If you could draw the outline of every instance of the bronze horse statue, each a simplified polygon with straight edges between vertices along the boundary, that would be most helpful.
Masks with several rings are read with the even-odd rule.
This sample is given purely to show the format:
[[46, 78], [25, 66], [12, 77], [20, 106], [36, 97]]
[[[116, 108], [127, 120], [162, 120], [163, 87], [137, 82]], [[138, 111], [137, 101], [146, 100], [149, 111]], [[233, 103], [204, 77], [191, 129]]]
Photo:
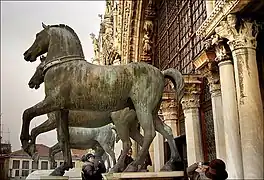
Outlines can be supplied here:
[[[107, 112], [85, 111], [74, 111], [70, 110], [69, 113], [68, 123], [71, 128], [78, 127], [85, 127], [86, 131], [89, 132], [91, 128], [95, 129], [97, 128], [103, 130], [100, 127], [104, 126], [110, 123], [114, 123], [116, 128], [112, 128], [118, 133], [121, 129], [124, 132], [128, 132], [130, 137], [134, 140], [141, 146], [143, 145], [143, 137], [140, 132], [137, 128], [138, 122], [135, 111], [132, 109], [126, 108], [115, 112]], [[32, 129], [30, 134], [31, 136], [31, 145], [35, 148], [31, 148], [32, 152], [30, 154], [35, 162], [39, 157], [35, 147], [36, 139], [39, 134], [47, 132], [52, 130], [56, 128], [56, 121], [55, 117], [54, 112], [47, 114], [48, 119], [38, 126]], [[37, 67], [35, 73], [31, 78], [28, 84], [30, 88], [38, 89], [44, 81], [44, 75], [43, 71], [45, 56], [40, 56], [41, 63]], [[113, 162], [114, 166], [111, 170], [111, 172], [116, 172], [124, 166], [124, 159], [119, 159], [117, 166], [114, 160]], [[141, 170], [152, 164], [151, 159], [149, 153], [144, 165], [141, 168]], [[83, 149], [83, 143], [77, 143], [74, 148], [79, 150], [79, 148]], [[106, 147], [104, 147], [113, 160], [115, 155]], [[50, 148], [51, 150], [55, 149], [61, 151], [59, 144], [56, 144], [55, 148]], [[86, 147], [90, 147], [94, 143], [88, 144], [86, 142]], [[85, 139], [80, 134], [79, 138]], [[70, 136], [75, 136], [75, 134], [71, 134], [70, 131]], [[119, 138], [118, 134], [116, 138]], [[92, 137], [86, 137], [87, 139]], [[55, 150], [52, 152], [56, 152]], [[129, 141], [129, 139], [126, 140]]]
[[[35, 41], [32, 45], [24, 54], [24, 59], [31, 62], [36, 61], [37, 57], [47, 52], [44, 68], [45, 96], [44, 100], [29, 108], [23, 112], [23, 123], [20, 138], [23, 148], [26, 152], [30, 152], [31, 146], [29, 142], [30, 139], [29, 130], [30, 121], [35, 117], [55, 111], [58, 140], [63, 153], [64, 160], [64, 164], [52, 172], [51, 175], [63, 175], [65, 171], [73, 167], [69, 144], [69, 139], [68, 118], [69, 110], [87, 110], [105, 112], [111, 112], [120, 110], [129, 107], [135, 109], [138, 120], [144, 132], [144, 136], [142, 148], [133, 162], [129, 164], [125, 171], [137, 171], [139, 165], [143, 164], [150, 145], [156, 134], [155, 129], [162, 134], [168, 141], [171, 151], [171, 157], [164, 167], [165, 170], [171, 170], [172, 163], [179, 159], [178, 152], [172, 134], [167, 132], [166, 128], [158, 116], [158, 112], [161, 102], [166, 76], [173, 81], [177, 94], [178, 101], [183, 97], [184, 81], [180, 72], [175, 69], [169, 69], [162, 72], [153, 66], [146, 63], [130, 63], [126, 65], [114, 66], [100, 66], [89, 63], [84, 58], [80, 41], [77, 35], [69, 26], [63, 25], [55, 25], [47, 26], [43, 24], [43, 30], [37, 33]], [[131, 141], [123, 142], [124, 149], [121, 158], [125, 156], [128, 150], [131, 145]], [[119, 133], [121, 141], [124, 133]]]

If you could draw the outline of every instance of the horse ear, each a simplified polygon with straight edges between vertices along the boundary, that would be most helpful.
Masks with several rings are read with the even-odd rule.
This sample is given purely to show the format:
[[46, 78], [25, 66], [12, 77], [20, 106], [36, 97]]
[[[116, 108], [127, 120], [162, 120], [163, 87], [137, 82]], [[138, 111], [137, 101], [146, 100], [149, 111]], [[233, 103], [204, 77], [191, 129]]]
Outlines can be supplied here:
[[42, 27], [45, 29], [49, 27], [42, 22]]

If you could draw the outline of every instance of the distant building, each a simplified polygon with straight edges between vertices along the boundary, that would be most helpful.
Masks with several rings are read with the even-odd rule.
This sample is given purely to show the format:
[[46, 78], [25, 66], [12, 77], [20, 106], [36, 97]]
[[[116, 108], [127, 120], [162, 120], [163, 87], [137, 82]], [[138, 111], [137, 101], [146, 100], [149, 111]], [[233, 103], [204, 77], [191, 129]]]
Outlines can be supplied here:
[[8, 178], [8, 173], [9, 159], [11, 151], [11, 144], [7, 143], [1, 143], [0, 146], [0, 179], [3, 180], [7, 180]]
[[[50, 168], [49, 155], [49, 147], [42, 144], [37, 144], [36, 147], [40, 157], [38, 162], [34, 162], [30, 156], [22, 149], [11, 153], [10, 155], [9, 162], [9, 172], [8, 177], [11, 179], [24, 179], [31, 173], [36, 170], [47, 170], [52, 168]], [[77, 150], [73, 149], [71, 150], [73, 162], [73, 167], [81, 167], [82, 163], [80, 160], [83, 154], [87, 153], [86, 152], [85, 150]], [[62, 151], [55, 156], [55, 160], [57, 165], [57, 167], [63, 163], [63, 160]]]

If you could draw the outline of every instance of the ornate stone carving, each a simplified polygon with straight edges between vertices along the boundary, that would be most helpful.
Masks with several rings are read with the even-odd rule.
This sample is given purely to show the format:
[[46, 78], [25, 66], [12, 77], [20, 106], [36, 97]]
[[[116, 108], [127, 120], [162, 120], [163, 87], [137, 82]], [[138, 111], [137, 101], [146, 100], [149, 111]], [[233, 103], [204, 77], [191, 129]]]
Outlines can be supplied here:
[[256, 37], [258, 33], [258, 29], [257, 25], [255, 21], [251, 21], [247, 19], [242, 19], [240, 25], [238, 26], [237, 22], [237, 18], [235, 14], [229, 14], [226, 21], [221, 21], [220, 25], [216, 28], [215, 29], [216, 34], [220, 36], [219, 37], [228, 39], [228, 43], [232, 51], [236, 49], [245, 48], [251, 48], [255, 49], [256, 47]]
[[129, 41], [129, 26], [131, 25], [130, 21], [131, 17], [131, 13], [132, 9], [131, 10], [132, 2], [134, 1], [124, 1], [123, 24], [122, 41], [122, 58], [124, 62], [127, 62], [128, 58]]
[[244, 2], [240, 0], [218, 0], [211, 14], [206, 19], [199, 28], [196, 32], [197, 35], [200, 36], [206, 37], [211, 34], [214, 30], [215, 28], [223, 18], [224, 17], [231, 12], [234, 8], [238, 7], [242, 8], [245, 4], [245, 0]]
[[152, 48], [153, 40], [152, 42], [153, 36], [153, 19], [154, 19], [156, 14], [155, 10], [155, 6], [153, 2], [153, 0], [150, 0], [145, 10], [145, 20], [143, 28], [144, 35], [143, 38], [143, 48], [141, 58], [142, 61], [147, 61], [145, 62], [151, 63], [152, 53], [153, 49]]
[[199, 108], [200, 106], [200, 97], [201, 89], [200, 84], [201, 86], [201, 81], [198, 79], [202, 77], [201, 76], [195, 75], [186, 75], [185, 77], [184, 75], [185, 85], [185, 90], [183, 98], [181, 101], [183, 111], [184, 110], [194, 108]]
[[209, 61], [201, 70], [200, 68], [200, 72], [202, 72], [202, 75], [207, 78], [208, 82], [210, 86], [210, 92], [212, 97], [221, 95], [221, 90], [220, 81], [219, 70], [216, 61]]
[[142, 59], [143, 61], [147, 61], [147, 62], [151, 61], [152, 51], [152, 43], [153, 29], [153, 25], [152, 21], [146, 20], [144, 24], [144, 29], [143, 46]]
[[216, 34], [211, 36], [212, 41], [211, 42], [212, 47], [215, 49], [216, 56], [215, 61], [219, 62], [228, 60], [232, 60], [232, 57], [231, 52], [227, 44], [224, 40], [225, 39], [218, 37], [220, 36]]
[[99, 59], [99, 43], [98, 38], [96, 38], [94, 33], [91, 33], [90, 36], [92, 40], [94, 51], [94, 59], [93, 57], [94, 60]]

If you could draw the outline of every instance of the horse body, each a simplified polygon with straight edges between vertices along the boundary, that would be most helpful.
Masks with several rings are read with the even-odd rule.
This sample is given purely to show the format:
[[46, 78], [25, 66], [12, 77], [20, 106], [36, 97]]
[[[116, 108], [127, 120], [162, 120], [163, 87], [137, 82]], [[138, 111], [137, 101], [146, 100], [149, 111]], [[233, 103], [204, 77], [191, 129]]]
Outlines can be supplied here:
[[[47, 26], [43, 25], [44, 29], [38, 33], [34, 42], [30, 48], [24, 54], [24, 59], [31, 62], [35, 61], [37, 57], [47, 52], [44, 68], [46, 72], [44, 79], [45, 83], [45, 91], [46, 95], [45, 99], [34, 106], [25, 110], [23, 114], [23, 124], [20, 138], [23, 149], [27, 152], [31, 152], [29, 129], [30, 121], [35, 117], [55, 111], [58, 138], [65, 160], [64, 165], [52, 173], [52, 175], [62, 175], [65, 171], [72, 167], [72, 160], [69, 145], [69, 139], [68, 120], [69, 110], [89, 110], [113, 112], [124, 108], [133, 106], [135, 110], [139, 122], [144, 131], [144, 138], [142, 148], [139, 152], [135, 160], [129, 165], [125, 171], [137, 171], [139, 165], [142, 165], [148, 152], [149, 147], [155, 136], [155, 130], [161, 133], [168, 140], [171, 150], [171, 160], [164, 165], [168, 167], [177, 159], [177, 149], [171, 133], [158, 117], [158, 111], [160, 106], [164, 85], [164, 76], [171, 76], [175, 85], [178, 95], [180, 95], [184, 86], [183, 78], [177, 70], [172, 71], [168, 71], [161, 73], [156, 67], [143, 63], [133, 63], [121, 66], [97, 66], [84, 61], [81, 43], [73, 30], [69, 26], [61, 25]], [[123, 151], [120, 157], [121, 159], [125, 157], [131, 145], [129, 138], [129, 133], [117, 128], [117, 131], [123, 143]]]
[[[159, 92], [163, 91], [164, 83], [164, 78], [162, 73], [158, 69], [152, 70], [154, 68], [149, 66], [151, 65], [140, 63], [132, 63], [126, 66], [101, 66], [93, 65], [85, 61], [76, 62], [73, 61], [64, 63], [59, 66], [56, 66], [51, 69], [47, 70], [44, 81], [45, 81], [45, 91], [47, 96], [51, 96], [56, 99], [56, 103], [61, 103], [60, 106], [64, 108], [74, 110], [87, 109], [95, 111], [116, 111], [132, 105], [128, 100], [130, 98], [135, 101], [134, 104], [138, 104], [133, 95], [141, 96], [146, 99], [144, 102], [148, 103], [150, 98], [143, 94], [137, 93], [143, 90], [149, 91], [149, 95], [156, 91]], [[161, 97], [155, 97], [157, 102]], [[152, 76], [146, 75], [151, 72]], [[154, 109], [154, 107], [150, 107], [148, 108]], [[150, 99], [153, 100], [154, 96]]]
[[[101, 157], [105, 152], [109, 154], [112, 160], [114, 165], [116, 164], [116, 160], [114, 150], [115, 139], [115, 134], [112, 129], [113, 124], [108, 124], [108, 125], [97, 128], [91, 128], [71, 127], [69, 129], [70, 140], [69, 143], [71, 148], [78, 149], [82, 149], [84, 150], [97, 147], [99, 148], [96, 148], [102, 151], [102, 153], [98, 152]], [[59, 142], [52, 147], [50, 148], [49, 157], [50, 155], [51, 166], [53, 167], [54, 163], [55, 163], [54, 159], [54, 155], [59, 152], [61, 151], [61, 149], [59, 145]]]

